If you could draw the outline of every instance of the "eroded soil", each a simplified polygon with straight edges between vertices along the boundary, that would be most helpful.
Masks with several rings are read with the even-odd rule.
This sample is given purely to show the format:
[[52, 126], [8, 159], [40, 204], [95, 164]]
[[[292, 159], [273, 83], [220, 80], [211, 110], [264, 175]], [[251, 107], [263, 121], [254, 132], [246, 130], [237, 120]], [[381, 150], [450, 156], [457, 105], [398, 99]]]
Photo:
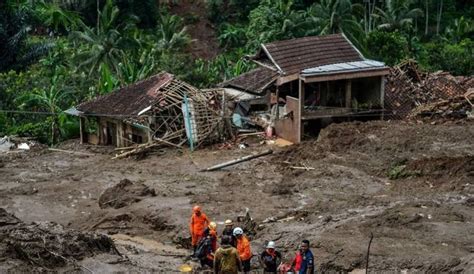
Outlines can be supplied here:
[[[189, 260], [188, 223], [192, 205], [200, 204], [208, 215], [222, 226], [223, 220], [243, 215], [248, 209], [258, 226], [252, 241], [253, 253], [260, 253], [266, 240], [275, 240], [286, 260], [292, 257], [298, 243], [304, 238], [311, 240], [319, 271], [357, 271], [364, 269], [369, 236], [373, 233], [370, 261], [370, 269], [380, 271], [438, 272], [449, 271], [474, 272], [474, 209], [474, 123], [448, 124], [437, 125], [376, 121], [375, 122], [334, 124], [323, 130], [318, 140], [284, 148], [274, 148], [275, 154], [214, 172], [198, 172], [202, 168], [268, 148], [256, 142], [247, 149], [220, 150], [209, 148], [193, 152], [170, 150], [137, 161], [132, 159], [112, 160], [114, 149], [79, 145], [74, 141], [62, 144], [60, 148], [87, 153], [91, 156], [43, 150], [1, 155], [0, 175], [0, 207], [26, 223], [45, 221], [59, 223], [68, 229], [109, 234], [123, 257], [101, 254], [84, 258], [74, 265], [58, 266], [60, 270], [125, 271], [178, 271], [182, 264], [197, 265]], [[113, 189], [125, 178], [133, 183], [135, 194], [117, 206]], [[0, 271], [36, 267], [26, 261], [0, 258]], [[99, 200], [104, 191], [110, 204], [100, 207]], [[154, 196], [141, 193], [147, 188], [153, 190]]]

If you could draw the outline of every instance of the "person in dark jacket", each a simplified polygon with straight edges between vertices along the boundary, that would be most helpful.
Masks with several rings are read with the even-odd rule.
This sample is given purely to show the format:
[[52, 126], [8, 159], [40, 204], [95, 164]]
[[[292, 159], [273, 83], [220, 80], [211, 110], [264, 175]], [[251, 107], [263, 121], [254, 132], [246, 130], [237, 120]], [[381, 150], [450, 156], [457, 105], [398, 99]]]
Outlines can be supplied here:
[[233, 245], [231, 246], [236, 247], [236, 239], [234, 235], [233, 236], [233, 231], [234, 229], [232, 220], [229, 219], [224, 222], [225, 226], [222, 232], [222, 236], [226, 235], [231, 237], [231, 240], [230, 245]]
[[302, 258], [300, 268], [298, 273], [301, 274], [315, 274], [314, 257], [312, 252], [310, 249], [310, 242], [307, 240], [303, 240], [300, 246], [300, 253]]
[[264, 270], [264, 273], [277, 273], [278, 267], [280, 265], [281, 261], [281, 253], [275, 250], [275, 242], [271, 241], [269, 241], [267, 245], [265, 250], [260, 254], [259, 259], [261, 265]]

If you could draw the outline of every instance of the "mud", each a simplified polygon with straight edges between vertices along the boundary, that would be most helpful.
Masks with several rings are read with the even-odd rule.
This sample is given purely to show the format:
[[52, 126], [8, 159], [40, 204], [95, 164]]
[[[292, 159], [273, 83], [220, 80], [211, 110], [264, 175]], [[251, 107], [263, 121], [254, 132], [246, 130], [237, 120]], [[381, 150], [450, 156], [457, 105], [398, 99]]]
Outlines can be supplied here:
[[[310, 240], [319, 271], [364, 271], [368, 240], [372, 232], [374, 237], [371, 249], [370, 268], [372, 272], [474, 272], [473, 240], [472, 233], [474, 190], [473, 186], [474, 124], [467, 122], [435, 125], [387, 121], [333, 124], [324, 129], [318, 139], [282, 149], [274, 147], [275, 154], [213, 172], [198, 172], [203, 168], [258, 151], [266, 150], [269, 146], [252, 143], [245, 149], [204, 149], [193, 152], [169, 150], [163, 155], [153, 155], [139, 161], [129, 159], [112, 160], [113, 149], [83, 146], [72, 140], [59, 148], [90, 153], [94, 156], [80, 157], [66, 153], [42, 151], [1, 158], [4, 165], [0, 170], [0, 205], [24, 222], [55, 222], [70, 230], [109, 235], [124, 258], [107, 253], [95, 252], [86, 255], [74, 265], [66, 262], [61, 271], [77, 270], [78, 265], [96, 272], [177, 272], [183, 264], [197, 266], [190, 259], [189, 221], [192, 205], [199, 204], [210, 218], [218, 223], [219, 233], [226, 219], [237, 221], [249, 211], [251, 218], [248, 230], [252, 235], [252, 250], [256, 254], [262, 251], [266, 241], [275, 240], [286, 261], [292, 258], [301, 239]], [[38, 267], [7, 255], [2, 255], [0, 271], [30, 270]], [[101, 194], [104, 203], [116, 197], [129, 197], [120, 207], [100, 206]], [[146, 187], [158, 195], [140, 195]], [[117, 181], [129, 180], [122, 189], [117, 187]], [[307, 171], [291, 167], [308, 167]]]
[[116, 185], [105, 190], [103, 194], [99, 198], [98, 202], [101, 209], [111, 207], [116, 209], [121, 208], [140, 201], [147, 196], [156, 196], [156, 193], [154, 189], [151, 189], [147, 186], [143, 184], [139, 183], [133, 183], [127, 179], [123, 179]]
[[50, 269], [64, 266], [69, 263], [73, 264], [76, 260], [80, 260], [98, 253], [105, 253], [114, 252], [119, 255], [112, 240], [106, 235], [94, 233], [83, 233], [72, 230], [65, 230], [61, 225], [54, 223], [46, 222], [26, 224], [0, 207], [0, 258], [5, 258], [18, 259], [34, 266]]

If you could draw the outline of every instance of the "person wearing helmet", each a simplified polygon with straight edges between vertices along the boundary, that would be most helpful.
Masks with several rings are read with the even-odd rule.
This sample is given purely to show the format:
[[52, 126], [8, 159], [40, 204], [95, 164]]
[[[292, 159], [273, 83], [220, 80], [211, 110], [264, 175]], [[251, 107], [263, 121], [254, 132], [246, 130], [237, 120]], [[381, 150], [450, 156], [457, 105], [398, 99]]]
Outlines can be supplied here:
[[190, 223], [190, 231], [192, 240], [193, 254], [193, 256], [196, 250], [197, 246], [197, 245], [202, 237], [203, 237], [205, 229], [209, 225], [209, 221], [206, 215], [202, 211], [200, 207], [200, 206], [195, 205], [193, 209], [193, 212]]
[[275, 242], [271, 241], [270, 240], [266, 246], [266, 249], [262, 252], [259, 258], [260, 264], [264, 270], [264, 273], [277, 273], [278, 266], [280, 265], [281, 261], [281, 253], [275, 250]]
[[248, 239], [244, 234], [242, 228], [238, 227], [236, 227], [233, 232], [233, 234], [236, 238], [236, 242], [237, 248], [240, 258], [241, 259], [244, 273], [248, 273], [250, 270], [250, 262], [253, 255], [252, 254], [249, 240]]
[[231, 237], [231, 241], [230, 244], [234, 247], [236, 247], [236, 239], [233, 234], [233, 231], [234, 229], [232, 220], [229, 219], [224, 222], [225, 226], [222, 232], [222, 236], [226, 235]]

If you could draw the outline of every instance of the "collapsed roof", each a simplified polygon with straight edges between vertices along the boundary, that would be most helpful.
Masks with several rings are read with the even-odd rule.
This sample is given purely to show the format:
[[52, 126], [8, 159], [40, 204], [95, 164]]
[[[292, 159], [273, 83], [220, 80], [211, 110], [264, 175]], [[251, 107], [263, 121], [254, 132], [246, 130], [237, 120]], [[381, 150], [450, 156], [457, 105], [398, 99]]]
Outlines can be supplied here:
[[224, 82], [219, 85], [222, 87], [229, 88], [233, 88], [242, 91], [255, 94], [260, 94], [277, 79], [279, 75], [277, 72], [264, 67], [259, 67], [248, 72], [240, 75], [228, 81]]
[[82, 103], [76, 109], [87, 115], [110, 116], [123, 116], [125, 117], [138, 116], [141, 111], [150, 106], [155, 102], [159, 100], [159, 93], [165, 88], [174, 80], [174, 76], [168, 73], [161, 73], [127, 86], [118, 89], [108, 94], [97, 97], [95, 99]]

